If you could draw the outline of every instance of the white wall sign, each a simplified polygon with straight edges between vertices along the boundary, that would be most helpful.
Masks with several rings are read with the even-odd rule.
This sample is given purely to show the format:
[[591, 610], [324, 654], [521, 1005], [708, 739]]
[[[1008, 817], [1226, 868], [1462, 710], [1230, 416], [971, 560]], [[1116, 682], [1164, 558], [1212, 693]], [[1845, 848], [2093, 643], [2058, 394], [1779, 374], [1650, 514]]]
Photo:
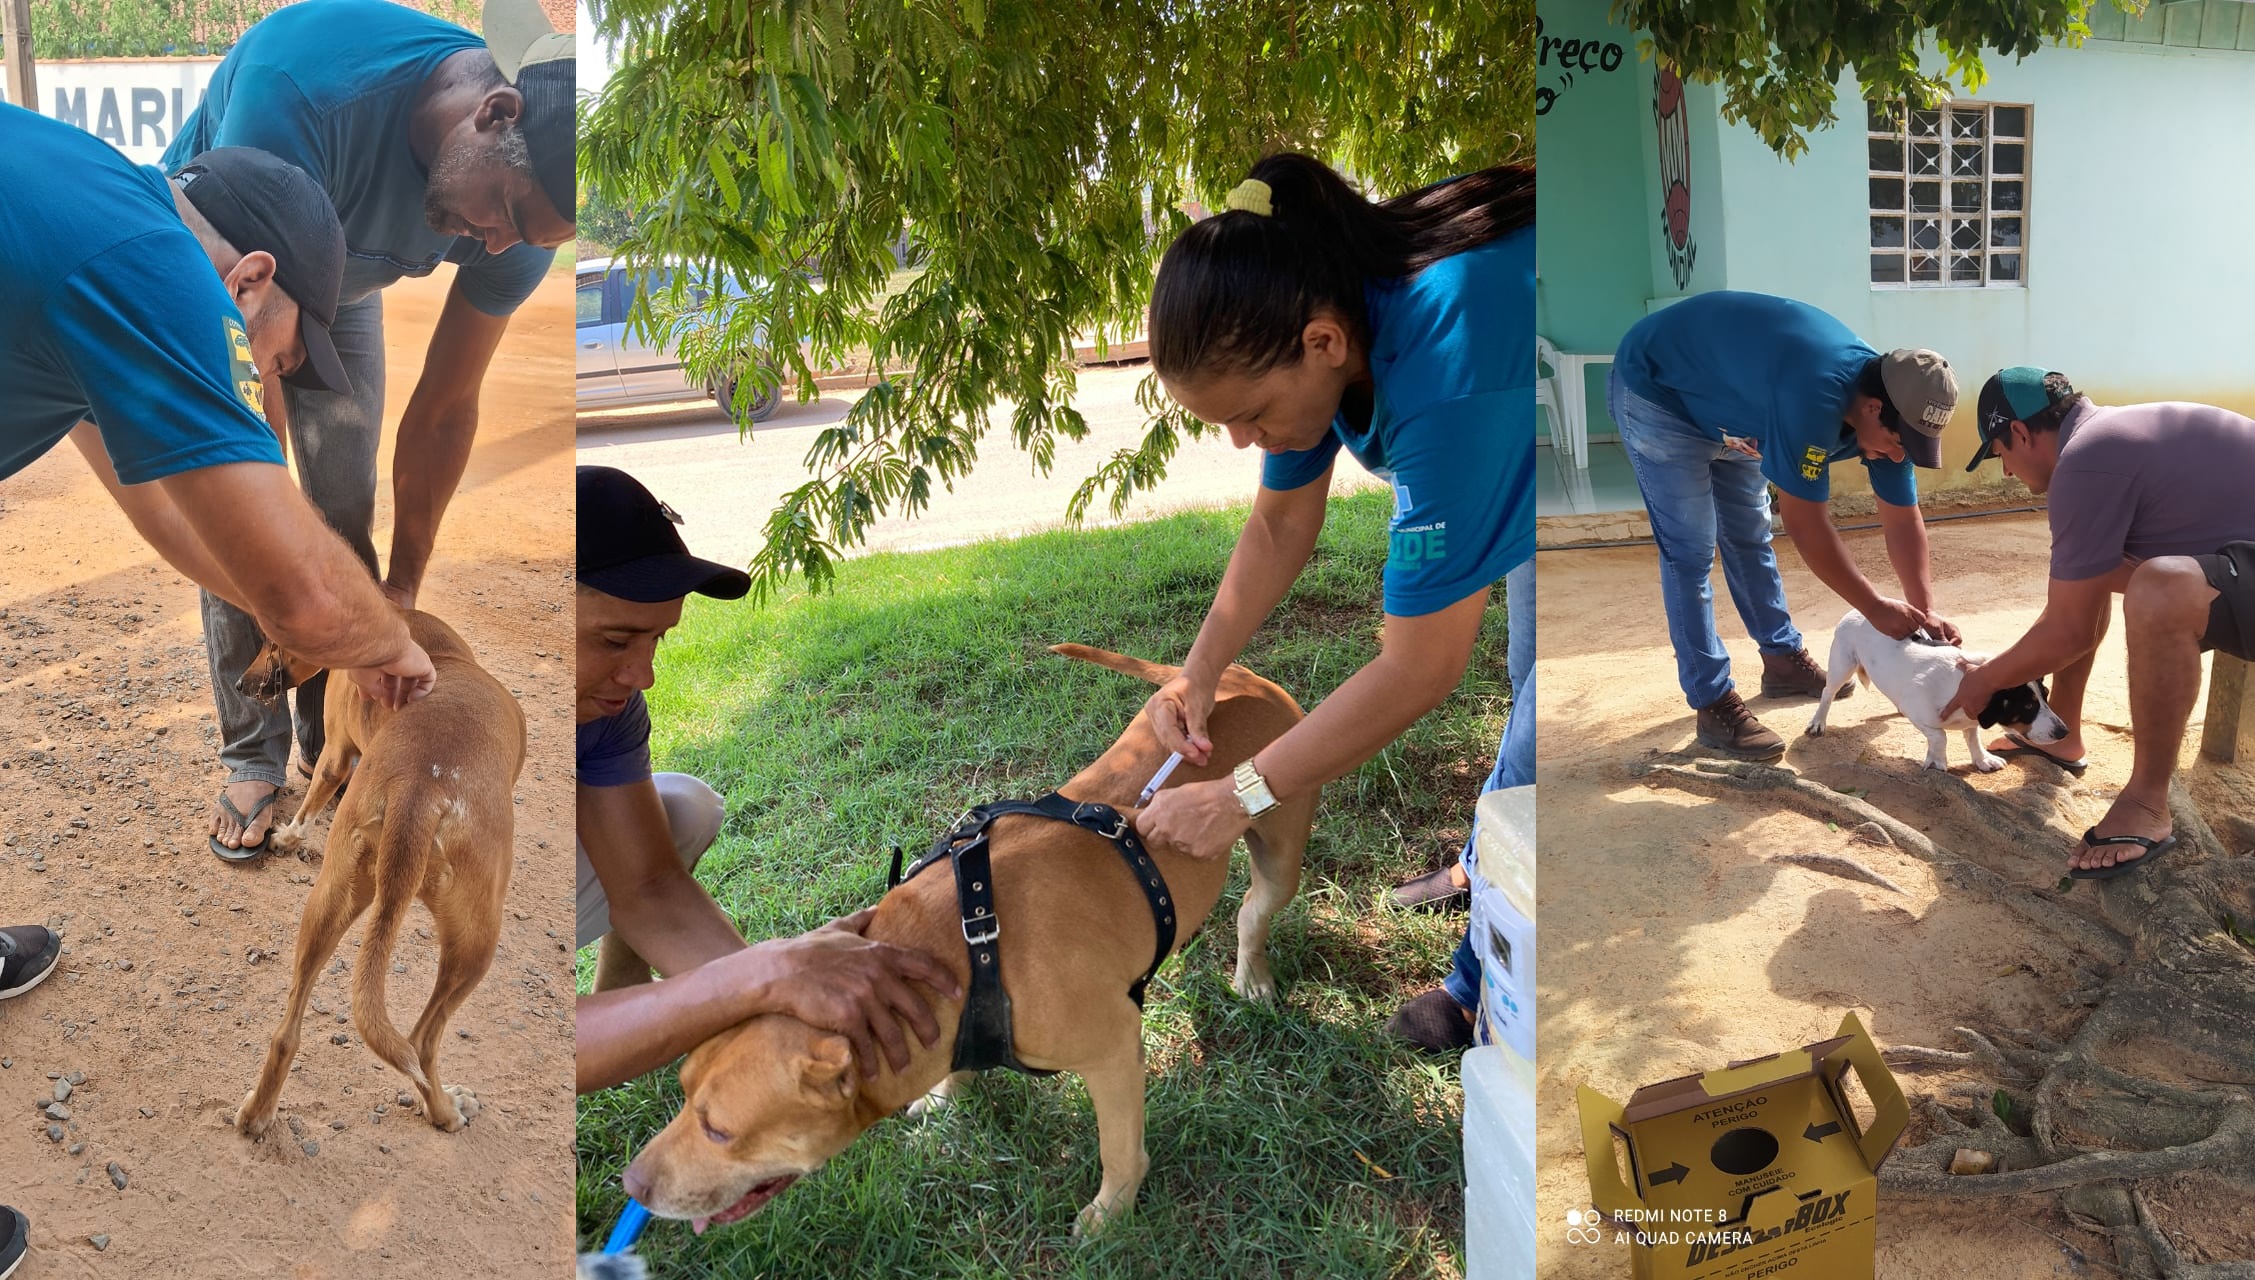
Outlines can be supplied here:
[[38, 62], [35, 71], [37, 111], [100, 136], [137, 163], [155, 163], [200, 102], [220, 60], [216, 57], [154, 59], [99, 59]]

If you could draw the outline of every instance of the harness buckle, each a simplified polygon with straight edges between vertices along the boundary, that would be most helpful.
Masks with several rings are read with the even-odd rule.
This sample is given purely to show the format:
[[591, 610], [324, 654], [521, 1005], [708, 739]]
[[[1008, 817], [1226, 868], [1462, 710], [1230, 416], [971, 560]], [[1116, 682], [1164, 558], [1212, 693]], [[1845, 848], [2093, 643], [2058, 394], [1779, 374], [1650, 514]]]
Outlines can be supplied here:
[[1081, 825], [1082, 816], [1094, 813], [1099, 815], [1110, 811], [1116, 820], [1110, 830], [1099, 830], [1093, 827], [1086, 827], [1107, 840], [1119, 841], [1129, 830], [1130, 825], [1125, 815], [1103, 804], [1090, 802], [1077, 802], [1071, 819], [1075, 825]]
[[[968, 945], [975, 946], [993, 942], [999, 937], [999, 916], [994, 916], [964, 917], [961, 922], [963, 935]], [[984, 925], [983, 931], [975, 934], [973, 931], [974, 925]]]

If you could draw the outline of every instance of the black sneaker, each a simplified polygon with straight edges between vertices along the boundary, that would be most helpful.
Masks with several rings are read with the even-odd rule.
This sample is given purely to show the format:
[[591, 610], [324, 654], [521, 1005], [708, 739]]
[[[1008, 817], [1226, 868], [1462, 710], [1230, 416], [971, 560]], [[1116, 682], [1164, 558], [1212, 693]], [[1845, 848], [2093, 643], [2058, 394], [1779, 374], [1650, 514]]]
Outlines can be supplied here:
[[[14, 952], [0, 963], [0, 1000], [14, 998], [39, 985], [54, 969], [60, 953], [59, 937], [42, 926], [24, 925], [0, 929], [14, 943]], [[7, 1273], [0, 1269], [0, 1278]]]
[[5, 1280], [15, 1272], [27, 1252], [29, 1222], [25, 1215], [12, 1207], [0, 1206], [0, 1280]]

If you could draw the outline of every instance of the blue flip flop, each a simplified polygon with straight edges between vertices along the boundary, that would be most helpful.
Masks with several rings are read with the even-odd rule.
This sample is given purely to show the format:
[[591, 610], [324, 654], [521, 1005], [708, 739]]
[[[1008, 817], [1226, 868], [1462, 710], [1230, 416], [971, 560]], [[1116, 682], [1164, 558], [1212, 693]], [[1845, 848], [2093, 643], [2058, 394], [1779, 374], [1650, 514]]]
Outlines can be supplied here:
[[2086, 830], [2082, 844], [2091, 848], [2107, 845], [2136, 845], [2146, 850], [2140, 857], [2105, 867], [2069, 869], [2069, 878], [2080, 880], [2107, 880], [2135, 872], [2156, 861], [2175, 847], [2179, 842], [2173, 834], [2156, 840], [2132, 835], [2097, 837], [2094, 828]]
[[[212, 852], [223, 860], [231, 862], [245, 862], [253, 860], [265, 852], [269, 831], [257, 844], [231, 848], [221, 842], [215, 834], [208, 838]], [[253, 805], [247, 815], [237, 809], [228, 798], [224, 788], [218, 798], [219, 804], [228, 815], [245, 828], [271, 805], [282, 792], [278, 786]]]

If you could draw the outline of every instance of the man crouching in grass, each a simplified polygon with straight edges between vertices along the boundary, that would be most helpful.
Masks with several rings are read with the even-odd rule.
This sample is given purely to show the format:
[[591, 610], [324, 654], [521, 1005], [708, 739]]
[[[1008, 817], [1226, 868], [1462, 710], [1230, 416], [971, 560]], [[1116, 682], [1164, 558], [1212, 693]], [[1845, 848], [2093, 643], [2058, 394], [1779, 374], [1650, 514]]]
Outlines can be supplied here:
[[[931, 1048], [939, 1032], [927, 998], [913, 983], [952, 998], [960, 994], [951, 973], [925, 954], [859, 938], [872, 911], [847, 916], [806, 935], [748, 945], [691, 872], [722, 824], [722, 798], [696, 777], [651, 773], [645, 690], [653, 686], [655, 645], [679, 621], [687, 594], [738, 600], [750, 587], [746, 573], [691, 556], [673, 526], [680, 519], [627, 474], [610, 467], [578, 468], [577, 717], [577, 947], [603, 940], [594, 993], [576, 1001], [578, 1093], [610, 1087], [663, 1067], [717, 1033], [760, 1014], [783, 1013], [848, 1038], [865, 1079], [876, 1076], [879, 1048], [896, 1071], [909, 1063], [903, 1024]], [[649, 983], [653, 965], [666, 981]]]

